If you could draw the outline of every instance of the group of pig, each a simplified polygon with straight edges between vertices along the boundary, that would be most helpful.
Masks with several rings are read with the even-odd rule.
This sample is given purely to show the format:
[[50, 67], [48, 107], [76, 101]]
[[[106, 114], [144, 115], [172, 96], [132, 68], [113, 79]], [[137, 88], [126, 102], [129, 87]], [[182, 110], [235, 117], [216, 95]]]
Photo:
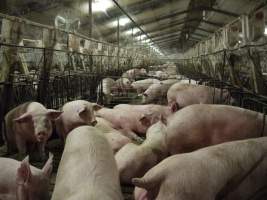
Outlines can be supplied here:
[[[30, 102], [20, 105], [9, 112], [5, 118], [6, 133], [5, 138], [9, 154], [18, 151], [21, 156], [32, 155], [44, 160], [46, 156], [45, 146], [52, 133], [53, 124], [57, 133], [64, 143], [64, 149], [58, 169], [55, 186], [52, 196], [52, 200], [123, 200], [120, 184], [132, 184], [136, 186], [134, 193], [135, 200], [213, 200], [217, 199], [234, 200], [245, 200], [259, 195], [258, 191], [262, 191], [266, 187], [267, 179], [267, 143], [265, 118], [263, 114], [241, 108], [228, 105], [221, 105], [233, 101], [228, 91], [201, 85], [191, 84], [181, 80], [170, 80], [150, 84], [146, 90], [139, 93], [143, 96], [143, 105], [119, 104], [110, 109], [84, 100], [77, 100], [66, 103], [59, 111], [46, 108], [38, 102]], [[53, 163], [53, 155], [49, 152], [49, 157], [44, 166], [41, 170], [30, 165], [28, 156], [20, 162], [9, 158], [0, 158], [0, 200], [49, 200], [48, 189]]]
[[[137, 69], [139, 68], [135, 68], [130, 70], [129, 70], [122, 74], [122, 76], [116, 80], [110, 77], [102, 79], [102, 80], [98, 87], [98, 98], [102, 92], [104, 98], [104, 102], [108, 104], [110, 103], [113, 97], [113, 96], [120, 95], [124, 95], [131, 91], [137, 92], [138, 96], [142, 96], [143, 92], [145, 92], [152, 84], [156, 89], [157, 91], [162, 90], [161, 88], [165, 89], [166, 91], [166, 86], [172, 84], [174, 80], [177, 80], [177, 75], [173, 75], [173, 70], [157, 71], [151, 71], [147, 72], [145, 68]], [[150, 78], [139, 80], [139, 79], [143, 77], [147, 77], [150, 76]], [[164, 84], [163, 88], [160, 84]], [[167, 79], [171, 79], [171, 83], [169, 80]], [[174, 70], [176, 70], [175, 67]]]

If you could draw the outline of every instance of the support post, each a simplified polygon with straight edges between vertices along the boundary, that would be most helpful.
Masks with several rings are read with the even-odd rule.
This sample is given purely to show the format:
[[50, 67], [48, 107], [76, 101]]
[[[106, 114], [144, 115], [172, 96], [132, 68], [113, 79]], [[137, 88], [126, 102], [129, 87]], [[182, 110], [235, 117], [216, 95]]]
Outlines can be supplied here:
[[235, 69], [235, 56], [234, 54], [230, 54], [227, 58], [228, 58], [228, 67], [229, 65], [230, 78], [233, 85], [237, 86], [242, 87], [241, 81], [239, 79]]
[[266, 94], [266, 87], [265, 87], [263, 75], [261, 69], [262, 69], [261, 66], [260, 57], [259, 53], [254, 50], [253, 52], [249, 48], [248, 53], [249, 57], [251, 61], [250, 63], [251, 71], [251, 76], [253, 80], [253, 87], [255, 92], [259, 94]]
[[43, 65], [41, 69], [41, 70], [39, 83], [37, 100], [41, 103], [45, 105], [47, 104], [48, 100], [47, 96], [48, 92], [49, 83], [50, 77], [50, 72], [52, 65], [54, 52], [54, 48], [56, 44], [56, 31], [51, 29], [44, 29], [43, 35], [44, 47], [44, 55], [43, 53], [44, 59]]
[[88, 12], [89, 18], [89, 38], [92, 38], [93, 26], [93, 21], [92, 6], [92, 0], [88, 0], [89, 8], [89, 14]]
[[117, 49], [118, 47], [117, 55], [118, 67], [118, 71], [120, 68], [120, 21], [118, 16], [117, 21]]

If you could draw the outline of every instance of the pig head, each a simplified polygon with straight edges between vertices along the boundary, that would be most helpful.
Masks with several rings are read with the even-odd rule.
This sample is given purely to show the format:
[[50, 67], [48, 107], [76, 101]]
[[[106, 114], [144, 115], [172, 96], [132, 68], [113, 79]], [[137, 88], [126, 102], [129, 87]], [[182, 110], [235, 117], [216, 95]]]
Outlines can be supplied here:
[[54, 120], [59, 117], [62, 113], [62, 112], [50, 109], [46, 109], [48, 110], [45, 112], [29, 112], [29, 111], [14, 119], [14, 122], [18, 125], [20, 130], [24, 130], [26, 132], [32, 132], [34, 136], [34, 139], [38, 142], [44, 142], [48, 140], [52, 133], [52, 125], [51, 120]]
[[53, 162], [53, 156], [54, 155], [50, 154], [48, 159], [42, 170], [38, 170], [38, 173], [32, 171], [31, 167], [29, 163], [29, 159], [27, 156], [21, 163], [21, 164], [17, 170], [16, 181], [16, 200], [49, 200], [49, 180], [52, 172]]

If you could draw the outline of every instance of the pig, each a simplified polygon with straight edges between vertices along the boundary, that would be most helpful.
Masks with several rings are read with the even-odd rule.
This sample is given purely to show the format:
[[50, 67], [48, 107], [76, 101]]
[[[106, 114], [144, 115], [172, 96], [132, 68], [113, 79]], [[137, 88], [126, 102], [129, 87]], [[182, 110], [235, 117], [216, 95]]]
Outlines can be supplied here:
[[144, 74], [144, 71], [136, 68], [132, 68], [134, 69], [131, 69], [127, 71], [124, 73], [123, 72], [122, 78], [127, 78], [131, 81], [134, 81], [142, 75]]
[[145, 68], [141, 68], [139, 74], [141, 76], [147, 76], [147, 70]]
[[105, 78], [101, 81], [102, 87], [102, 92], [101, 90], [101, 85], [98, 85], [97, 90], [98, 91], [97, 102], [99, 102], [101, 91], [102, 93], [104, 98], [105, 103], [109, 104], [111, 102], [112, 98], [114, 95], [114, 91], [118, 90], [117, 89], [116, 85], [116, 81], [111, 78]]
[[61, 138], [65, 141], [66, 138], [68, 133], [75, 128], [82, 125], [86, 125], [95, 126], [97, 123], [94, 112], [102, 108], [100, 105], [83, 100], [77, 100], [66, 103], [62, 108], [63, 114], [55, 121], [56, 127], [57, 132], [60, 138]]
[[[146, 189], [147, 193], [141, 190], [142, 199], [171, 200], [181, 199], [192, 200], [212, 200], [217, 199], [246, 200], [260, 188], [266, 185], [267, 156], [267, 137], [252, 139], [230, 142], [204, 148], [191, 153], [180, 154], [169, 157], [150, 170], [141, 178], [133, 178], [132, 183], [139, 187]], [[236, 188], [241, 187], [244, 182], [249, 182], [248, 177], [256, 175], [258, 180], [254, 179], [253, 188], [243, 188], [245, 193], [242, 198], [229, 198]], [[256, 172], [257, 170], [262, 172]]]
[[119, 176], [112, 150], [106, 139], [97, 128], [89, 126], [80, 126], [70, 132], [66, 140], [65, 146], [59, 166], [54, 191], [52, 196], [52, 200], [81, 200], [85, 199], [96, 200], [122, 200], [122, 197], [119, 180]]
[[33, 151], [33, 147], [37, 144], [40, 157], [42, 160], [45, 159], [45, 146], [47, 141], [50, 137], [52, 133], [52, 125], [51, 121], [56, 119], [63, 113], [60, 111], [45, 108], [43, 105], [37, 102], [27, 102], [16, 107], [7, 113], [5, 117], [6, 131], [6, 135], [5, 139], [7, 144], [8, 152], [10, 154], [14, 152], [18, 151], [21, 156], [25, 156], [27, 152]]
[[159, 83], [155, 83], [149, 86], [149, 87], [142, 95], [142, 103], [144, 104], [153, 103], [166, 104], [167, 98], [167, 93], [170, 87], [174, 84], [178, 82], [178, 80], [174, 79], [167, 79], [169, 80], [162, 81]]
[[115, 153], [120, 149], [127, 144], [131, 142], [131, 139], [123, 135], [122, 134], [121, 132], [113, 128], [112, 129], [112, 124], [106, 120], [102, 118], [98, 118], [97, 116], [97, 124], [94, 126], [98, 129], [104, 134], [110, 145], [114, 153]]
[[238, 140], [263, 136], [267, 135], [267, 129], [265, 128], [267, 124], [263, 119], [263, 115], [264, 114], [242, 108], [224, 105], [196, 104], [183, 108], [167, 119], [166, 138], [166, 143], [171, 154], [183, 153], [193, 151], [208, 146], [234, 140]]
[[167, 157], [168, 153], [165, 143], [165, 131], [166, 127], [161, 120], [150, 127], [147, 132], [147, 137], [143, 144], [139, 145], [141, 146], [131, 143], [127, 144], [119, 150], [115, 157], [119, 171], [121, 183], [131, 183], [131, 179], [135, 177], [140, 177], [144, 175], [147, 171], [158, 163], [166, 157]]
[[29, 157], [27, 156], [24, 160], [20, 162], [16, 160], [8, 158], [0, 158], [0, 199], [3, 200], [49, 200], [49, 187], [50, 177], [52, 172], [53, 162], [53, 155], [49, 153], [49, 158], [44, 166], [41, 170], [29, 164]]
[[173, 112], [177, 111], [177, 110], [192, 104], [214, 104], [227, 103], [230, 98], [230, 93], [226, 90], [221, 90], [217, 88], [213, 88], [201, 85], [197, 85], [180, 83], [176, 83], [170, 87], [167, 93], [167, 95], [168, 105], [172, 108]]
[[137, 94], [141, 94], [142, 93], [149, 88], [149, 86], [155, 83], [160, 83], [160, 81], [156, 79], [143, 79], [145, 80], [136, 81], [131, 84], [132, 88], [136, 90], [137, 92]]
[[118, 78], [120, 79], [116, 80], [116, 86], [118, 90], [118, 92], [124, 94], [124, 95], [127, 94], [127, 90], [128, 92], [131, 88], [131, 81], [127, 78]]
[[[120, 113], [121, 117], [120, 122], [120, 128], [126, 131], [127, 132], [135, 132], [140, 134], [141, 135], [145, 135], [148, 128], [159, 120], [161, 115], [166, 119], [168, 116], [172, 115], [171, 109], [169, 107], [165, 106], [157, 105], [153, 104], [141, 105], [137, 105], [121, 104], [119, 105], [118, 105], [113, 108], [116, 113]], [[117, 124], [119, 123], [115, 122], [113, 122]]]
[[96, 112], [96, 116], [99, 117], [103, 118], [108, 121], [112, 124], [112, 128], [119, 130], [126, 136], [133, 140], [134, 140], [139, 143], [143, 143], [143, 139], [138, 136], [134, 131], [136, 130], [143, 133], [144, 132], [146, 127], [143, 126], [139, 120], [143, 119], [141, 118], [143, 117], [136, 113], [129, 113], [123, 110], [119, 112], [116, 110], [108, 108], [102, 108]]
[[163, 79], [167, 79], [169, 75], [165, 72], [161, 71], [156, 71], [155, 73], [155, 77], [161, 80]]

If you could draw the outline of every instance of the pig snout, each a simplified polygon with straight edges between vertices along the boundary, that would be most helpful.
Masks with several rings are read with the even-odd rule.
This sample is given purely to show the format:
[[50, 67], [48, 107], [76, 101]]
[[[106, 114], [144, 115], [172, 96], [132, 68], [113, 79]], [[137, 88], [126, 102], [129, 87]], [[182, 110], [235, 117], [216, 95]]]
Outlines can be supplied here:
[[93, 120], [91, 123], [92, 126], [95, 126], [97, 124], [97, 120]]
[[44, 131], [40, 131], [42, 132], [38, 132], [36, 135], [36, 138], [38, 142], [43, 142], [47, 137], [47, 133]]

